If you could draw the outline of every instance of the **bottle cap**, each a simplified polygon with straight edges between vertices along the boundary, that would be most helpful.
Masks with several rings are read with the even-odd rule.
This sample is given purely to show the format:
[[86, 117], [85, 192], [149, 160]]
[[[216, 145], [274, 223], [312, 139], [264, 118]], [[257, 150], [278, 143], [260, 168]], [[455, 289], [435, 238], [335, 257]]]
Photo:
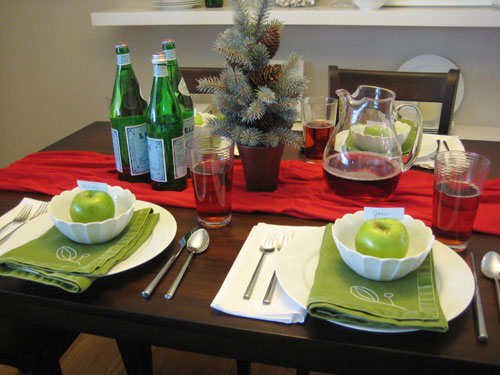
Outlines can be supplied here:
[[157, 52], [153, 53], [151, 62], [154, 64], [166, 64], [167, 62], [166, 56], [164, 52]]

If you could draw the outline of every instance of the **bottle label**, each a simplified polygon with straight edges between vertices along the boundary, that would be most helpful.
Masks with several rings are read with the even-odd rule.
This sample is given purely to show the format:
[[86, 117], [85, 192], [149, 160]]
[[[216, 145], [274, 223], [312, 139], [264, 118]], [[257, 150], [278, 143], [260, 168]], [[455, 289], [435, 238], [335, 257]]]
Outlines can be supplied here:
[[147, 140], [147, 127], [146, 123], [125, 127], [125, 133], [127, 142], [128, 154], [129, 158], [131, 175], [141, 175], [149, 172], [149, 162]]
[[122, 173], [123, 173], [122, 163], [121, 158], [121, 153], [118, 130], [111, 128], [112, 141], [114, 153], [115, 158], [116, 170]]
[[163, 182], [167, 182], [167, 167], [165, 157], [164, 147], [164, 143], [163, 139], [156, 139], [148, 137], [147, 139], [150, 167], [150, 173], [152, 181]]
[[184, 177], [187, 173], [186, 156], [185, 140], [183, 136], [176, 138], [172, 138], [171, 143], [172, 141], [172, 148], [174, 167], [174, 178], [177, 179]]
[[154, 77], [168, 77], [168, 70], [166, 65], [157, 65], [155, 64], [153, 68], [153, 73]]
[[169, 50], [167, 49], [162, 51], [166, 54], [166, 59], [169, 61], [176, 60], [176, 51], [175, 49]]
[[189, 156], [188, 152], [187, 145], [194, 137], [195, 131], [194, 133], [195, 127], [195, 125], [194, 116], [183, 120], [184, 131], [184, 135], [186, 147], [186, 160], [189, 160]]
[[183, 77], [182, 77], [178, 85], [178, 90], [182, 95], [187, 96], [191, 96], [187, 86], [185, 82]]
[[128, 54], [123, 54], [117, 55], [117, 65], [127, 65], [131, 64], [130, 54], [126, 53]]

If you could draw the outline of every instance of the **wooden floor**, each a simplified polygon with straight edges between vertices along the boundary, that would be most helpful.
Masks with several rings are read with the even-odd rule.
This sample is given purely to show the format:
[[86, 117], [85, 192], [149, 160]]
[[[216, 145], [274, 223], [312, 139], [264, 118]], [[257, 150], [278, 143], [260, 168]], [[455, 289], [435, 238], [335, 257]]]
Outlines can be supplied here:
[[[61, 359], [61, 366], [64, 375], [126, 375], [117, 346], [114, 340], [85, 334], [81, 334]], [[153, 355], [154, 375], [236, 375], [236, 364], [234, 360], [189, 353], [157, 347], [153, 347]], [[284, 368], [252, 363], [252, 375], [293, 375], [297, 372], [292, 369]], [[18, 371], [14, 368], [0, 365], [0, 375], [17, 375]], [[320, 373], [311, 372], [310, 375], [320, 375]]]

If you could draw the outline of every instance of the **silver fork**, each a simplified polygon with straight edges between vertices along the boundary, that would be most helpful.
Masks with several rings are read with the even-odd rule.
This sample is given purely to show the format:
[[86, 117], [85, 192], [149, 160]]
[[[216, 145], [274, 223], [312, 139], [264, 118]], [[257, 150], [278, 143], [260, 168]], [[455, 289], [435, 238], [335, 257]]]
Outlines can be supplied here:
[[[25, 220], [17, 227], [1, 238], [0, 239], [0, 243], [2, 243], [21, 227], [28, 222], [41, 215], [45, 213], [47, 209], [48, 203], [49, 202], [43, 202], [37, 209], [32, 216], [32, 217], [27, 220]], [[31, 211], [31, 206], [30, 209]]]
[[[263, 304], [267, 305], [271, 303], [271, 300], [276, 286], [277, 280], [276, 271], [274, 271], [268, 287], [263, 300]], [[288, 231], [287, 230], [286, 235], [284, 231], [280, 237], [280, 240], [277, 249], [278, 251], [292, 239], [294, 235], [293, 231]]]
[[265, 255], [274, 251], [276, 247], [275, 234], [267, 233], [264, 237], [262, 241], [260, 246], [260, 250], [262, 254], [253, 274], [245, 292], [243, 298], [246, 299], [250, 299], [252, 293], [256, 283]]
[[21, 223], [27, 220], [32, 207], [30, 204], [26, 204], [26, 205], [22, 207], [21, 211], [19, 211], [15, 218], [10, 222], [6, 224], [1, 228], [0, 229], [0, 233], [4, 231], [7, 228], [16, 223]]

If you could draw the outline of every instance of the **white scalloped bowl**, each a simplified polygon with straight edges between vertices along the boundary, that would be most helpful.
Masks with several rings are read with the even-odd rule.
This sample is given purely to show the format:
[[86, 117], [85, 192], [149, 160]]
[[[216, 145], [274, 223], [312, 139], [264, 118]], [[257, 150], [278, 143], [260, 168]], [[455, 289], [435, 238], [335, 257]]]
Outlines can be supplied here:
[[381, 8], [388, 0], [353, 0], [354, 4], [360, 9], [365, 10], [373, 10]]
[[128, 189], [124, 189], [118, 186], [110, 186], [108, 192], [115, 204], [115, 216], [102, 222], [78, 223], [72, 221], [70, 215], [70, 204], [76, 194], [80, 193], [83, 190], [79, 188], [62, 192], [61, 194], [53, 197], [48, 206], [48, 214], [55, 226], [67, 237], [76, 242], [86, 244], [99, 244], [111, 240], [120, 234], [130, 221], [133, 215], [136, 198]]
[[332, 228], [332, 232], [335, 243], [344, 262], [353, 270], [360, 275], [371, 280], [383, 281], [387, 281], [399, 279], [407, 275], [418, 268], [423, 262], [432, 248], [434, 241], [434, 237], [430, 228], [425, 225], [422, 221], [414, 219], [406, 214], [402, 223], [405, 225], [409, 234], [409, 248], [406, 257], [400, 259], [390, 258], [380, 258], [364, 255], [355, 250], [355, 236], [364, 221], [364, 211], [359, 211], [354, 214], [347, 214], [342, 218], [336, 220]]
[[[395, 143], [392, 137], [386, 137], [363, 134], [367, 125], [361, 124], [356, 124], [351, 127], [351, 131], [355, 144], [363, 150], [381, 153], [385, 153], [394, 149], [395, 147]], [[405, 123], [397, 121], [395, 127], [398, 142], [402, 145], [410, 133], [411, 127]]]

